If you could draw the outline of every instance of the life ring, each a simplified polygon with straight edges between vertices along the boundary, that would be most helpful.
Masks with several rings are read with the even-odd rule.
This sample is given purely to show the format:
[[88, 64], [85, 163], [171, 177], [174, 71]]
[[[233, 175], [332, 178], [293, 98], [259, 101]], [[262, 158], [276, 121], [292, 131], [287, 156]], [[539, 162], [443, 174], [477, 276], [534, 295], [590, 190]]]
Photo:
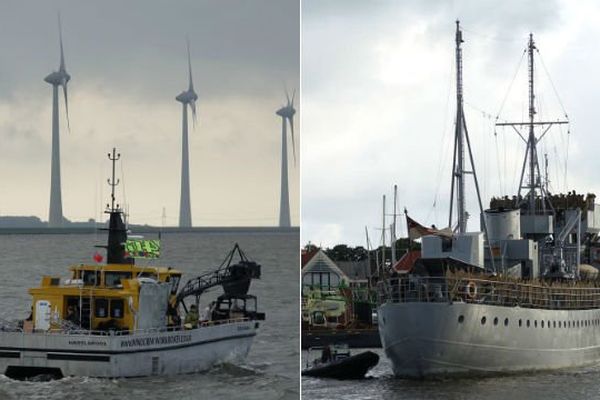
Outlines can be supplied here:
[[478, 289], [476, 283], [472, 281], [469, 281], [466, 286], [466, 293], [469, 298], [474, 300], [475, 298], [476, 300]]

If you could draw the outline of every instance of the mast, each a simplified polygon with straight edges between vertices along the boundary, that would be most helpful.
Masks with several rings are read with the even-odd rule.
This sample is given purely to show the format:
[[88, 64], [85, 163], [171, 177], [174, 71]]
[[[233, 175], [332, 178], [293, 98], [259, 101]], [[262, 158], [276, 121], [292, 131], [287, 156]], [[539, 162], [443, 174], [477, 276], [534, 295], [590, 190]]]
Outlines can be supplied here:
[[116, 153], [116, 148], [112, 148], [112, 153], [108, 153], [108, 158], [112, 163], [112, 179], [108, 179], [108, 183], [111, 187], [111, 203], [107, 205], [106, 213], [110, 215], [109, 223], [109, 227], [101, 230], [108, 230], [108, 242], [106, 246], [97, 246], [95, 247], [105, 248], [107, 252], [107, 264], [134, 264], [134, 259], [127, 256], [125, 250], [124, 245], [127, 240], [127, 229], [123, 219], [123, 212], [118, 203], [115, 206], [115, 188], [119, 183], [119, 179], [115, 179], [116, 161], [120, 159], [120, 153]]
[[372, 280], [371, 267], [371, 247], [368, 233], [368, 229], [366, 225], [365, 227], [366, 242], [367, 254], [367, 273], [369, 288], [371, 285]]
[[[527, 47], [528, 63], [528, 89], [529, 120], [526, 122], [514, 122], [496, 123], [496, 126], [508, 126], [512, 127], [526, 144], [526, 149], [521, 172], [518, 193], [519, 202], [518, 207], [527, 203], [527, 210], [522, 214], [529, 215], [535, 215], [538, 211], [536, 201], [538, 190], [541, 199], [540, 203], [541, 213], [546, 214], [546, 202], [552, 207], [549, 202], [547, 188], [544, 184], [540, 170], [537, 151], [537, 145], [548, 131], [553, 125], [568, 124], [568, 120], [546, 121], [535, 121], [536, 110], [535, 107], [535, 85], [534, 74], [535, 68], [534, 55], [535, 51], [539, 51], [535, 45], [532, 32], [530, 33]], [[536, 137], [534, 129], [538, 126], [543, 128], [542, 134]], [[519, 128], [528, 127], [527, 141]], [[521, 195], [523, 189], [527, 189], [527, 193], [523, 198]], [[527, 171], [528, 173], [528, 180], [526, 184], [525, 177]]]
[[533, 51], [535, 47], [532, 34], [530, 33], [528, 45], [528, 75], [529, 97], [529, 129], [528, 144], [530, 156], [529, 171], [530, 174], [529, 185], [530, 190], [528, 195], [529, 209], [529, 214], [535, 214], [535, 189], [536, 185], [535, 172], [535, 168], [538, 161], [536, 151], [536, 140], [534, 130], [535, 105], [534, 80], [534, 55]]
[[454, 191], [456, 190], [457, 223], [456, 231], [461, 234], [466, 232], [468, 214], [466, 213], [465, 198], [465, 176], [468, 172], [464, 169], [464, 128], [463, 95], [462, 62], [462, 53], [461, 44], [463, 43], [462, 32], [459, 25], [459, 21], [456, 21], [456, 31], [455, 40], [456, 46], [455, 50], [456, 70], [456, 105], [455, 134], [451, 194], [449, 224], [452, 229], [453, 213]]
[[110, 152], [107, 156], [112, 163], [112, 181], [110, 178], [108, 181], [109, 186], [111, 186], [111, 203], [110, 212], [116, 212], [115, 205], [115, 187], [120, 183], [120, 179], [115, 179], [115, 171], [116, 161], [120, 159], [120, 153], [116, 154], [116, 148], [113, 148], [112, 153], [112, 157]]
[[546, 193], [548, 193], [550, 180], [549, 181], [548, 166], [548, 154], [546, 153], [544, 153], [544, 162], [545, 170], [544, 185], [544, 189]]
[[393, 221], [391, 227], [391, 247], [392, 267], [396, 262], [396, 223], [397, 209], [396, 211], [397, 203], [397, 186], [395, 183], [394, 187], [393, 208]]
[[[483, 208], [476, 170], [463, 108], [462, 52], [461, 45], [464, 42], [462, 38], [462, 32], [460, 29], [460, 23], [457, 19], [456, 24], [456, 37], [455, 35], [456, 49], [455, 53], [456, 61], [456, 89], [457, 111], [455, 125], [455, 136], [451, 193], [449, 219], [449, 227], [452, 228], [454, 194], [456, 189], [457, 217], [457, 225], [456, 230], [458, 234], [466, 234], [468, 214], [466, 210], [465, 197], [465, 175], [472, 174], [480, 212], [483, 216]], [[481, 218], [486, 242], [489, 238], [487, 224], [485, 218]], [[491, 247], [488, 241], [488, 248], [490, 253], [491, 267], [495, 271], [494, 259]], [[465, 169], [465, 152], [468, 153], [471, 170], [469, 171]]]
[[383, 199], [382, 220], [382, 249], [381, 264], [382, 274], [385, 269], [385, 233], [387, 228], [386, 227], [386, 197], [387, 196], [383, 195]]

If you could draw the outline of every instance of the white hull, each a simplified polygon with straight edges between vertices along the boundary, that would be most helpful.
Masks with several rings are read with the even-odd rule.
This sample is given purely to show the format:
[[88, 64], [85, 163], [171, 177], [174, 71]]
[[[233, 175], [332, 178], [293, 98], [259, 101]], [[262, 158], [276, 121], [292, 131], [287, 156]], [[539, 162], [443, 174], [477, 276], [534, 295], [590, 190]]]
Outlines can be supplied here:
[[[422, 378], [430, 375], [503, 373], [532, 370], [546, 370], [582, 366], [600, 362], [600, 309], [584, 310], [548, 310], [465, 303], [424, 303], [418, 302], [398, 303], [386, 302], [379, 307], [379, 329], [383, 347], [387, 356], [391, 361], [395, 375]], [[481, 322], [483, 317], [487, 318], [485, 324]], [[463, 322], [459, 322], [459, 316], [463, 316]], [[499, 321], [494, 324], [495, 317]]]
[[102, 335], [45, 333], [0, 332], [0, 373], [4, 373], [9, 366], [28, 367], [59, 368], [64, 376], [117, 377], [127, 377], [180, 374], [203, 371], [219, 363], [243, 359], [248, 354], [254, 337], [258, 329], [258, 321], [237, 321], [218, 325], [206, 326], [191, 330], [167, 331], [128, 335]]

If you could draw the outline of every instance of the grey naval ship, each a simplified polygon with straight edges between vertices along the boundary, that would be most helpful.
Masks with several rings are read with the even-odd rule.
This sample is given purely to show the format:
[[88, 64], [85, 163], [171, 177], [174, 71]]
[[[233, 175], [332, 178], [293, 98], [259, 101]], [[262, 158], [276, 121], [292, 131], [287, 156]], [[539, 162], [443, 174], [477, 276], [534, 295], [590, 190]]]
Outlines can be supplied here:
[[[537, 146], [551, 127], [568, 121], [540, 121], [536, 119], [534, 74], [536, 46], [531, 34], [525, 51], [528, 61], [528, 121], [496, 124], [514, 128], [526, 145], [518, 192], [515, 196], [492, 198], [489, 209], [483, 210], [463, 108], [462, 75], [462, 33], [457, 20], [456, 29], [456, 116], [449, 228], [439, 231], [409, 224], [410, 237], [421, 232], [421, 257], [408, 273], [389, 272], [378, 284], [379, 329], [383, 346], [397, 376], [421, 378], [436, 375], [472, 375], [555, 369], [582, 366], [600, 361], [600, 284], [596, 267], [600, 250], [600, 209], [593, 194], [552, 194], [540, 171]], [[479, 204], [481, 232], [466, 232], [468, 213], [465, 209], [465, 180], [472, 177]], [[471, 169], [464, 163], [466, 153]]]
[[[261, 277], [261, 266], [247, 258], [237, 243], [219, 267], [192, 278], [180, 288], [182, 272], [174, 268], [135, 264], [135, 258], [159, 250], [159, 244], [143, 241], [129, 240], [122, 209], [115, 202], [115, 162], [119, 157], [114, 150], [108, 157], [112, 160], [111, 203], [105, 212], [110, 215], [106, 247], [107, 264], [72, 266], [70, 278], [43, 276], [39, 287], [31, 288], [32, 308], [29, 318], [15, 322], [0, 320], [0, 372], [11, 378], [26, 379], [36, 376], [59, 378], [66, 376], [85, 376], [114, 378], [191, 373], [206, 370], [216, 364], [243, 359], [248, 353], [265, 314], [257, 311], [257, 298], [248, 293], [251, 281]], [[200, 296], [221, 286], [224, 292], [210, 303], [202, 316], [199, 312]]]

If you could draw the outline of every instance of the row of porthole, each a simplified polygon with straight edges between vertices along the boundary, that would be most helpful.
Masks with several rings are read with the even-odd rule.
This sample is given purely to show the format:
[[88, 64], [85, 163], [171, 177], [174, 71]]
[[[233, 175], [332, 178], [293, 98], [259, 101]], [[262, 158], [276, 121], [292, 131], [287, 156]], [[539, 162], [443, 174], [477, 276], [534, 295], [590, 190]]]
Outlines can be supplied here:
[[[595, 319], [593, 320], [587, 320], [565, 321], [547, 321], [541, 320], [540, 323], [541, 328], [547, 327], [550, 328], [574, 328], [594, 326], [600, 326], [600, 319]], [[465, 316], [461, 315], [457, 318], [459, 323], [464, 323], [464, 317]], [[486, 325], [487, 319], [485, 316], [481, 318], [481, 325]], [[498, 325], [499, 321], [498, 317], [493, 318], [493, 325]], [[509, 319], [505, 317], [504, 322], [504, 326], [509, 326]], [[518, 326], [521, 327], [523, 326], [523, 320], [519, 318], [518, 322]], [[531, 320], [526, 320], [526, 327], [531, 327]], [[537, 328], [538, 326], [538, 320], [533, 320], [533, 326]]]

